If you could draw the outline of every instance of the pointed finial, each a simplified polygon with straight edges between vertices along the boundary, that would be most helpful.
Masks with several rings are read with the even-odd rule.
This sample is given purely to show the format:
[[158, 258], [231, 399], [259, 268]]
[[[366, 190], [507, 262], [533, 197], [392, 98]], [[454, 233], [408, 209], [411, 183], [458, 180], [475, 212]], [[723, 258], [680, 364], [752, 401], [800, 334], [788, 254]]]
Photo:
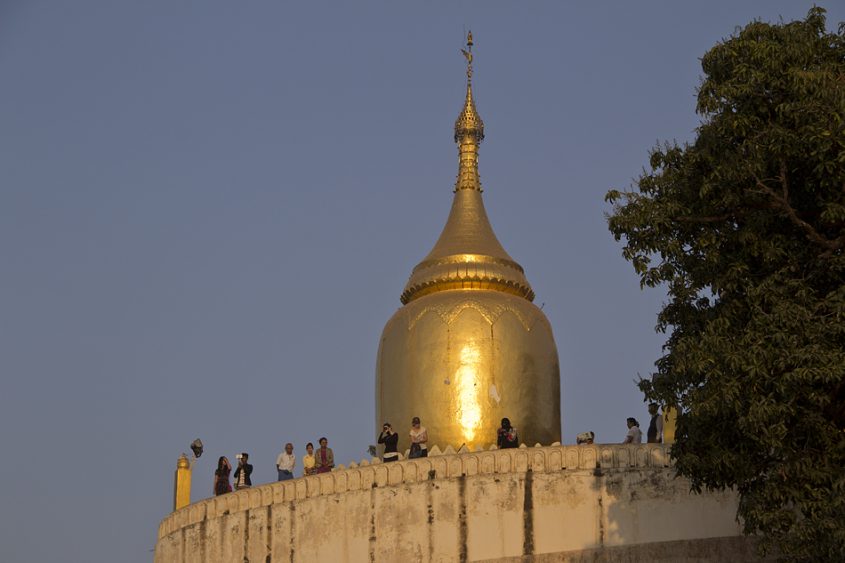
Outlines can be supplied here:
[[472, 67], [473, 57], [472, 52], [473, 40], [471, 31], [469, 31], [467, 35], [467, 49], [461, 49], [461, 51], [465, 57], [467, 61], [467, 75], [468, 81], [471, 81], [472, 75]]
[[466, 43], [467, 49], [460, 49], [467, 62], [467, 86], [466, 97], [463, 110], [456, 121], [454, 135], [455, 142], [460, 143], [460, 139], [467, 134], [472, 137], [476, 146], [483, 140], [484, 136], [483, 123], [476, 110], [473, 98], [471, 79], [473, 74], [473, 57], [472, 48], [474, 43], [471, 31], [469, 31], [467, 35]]

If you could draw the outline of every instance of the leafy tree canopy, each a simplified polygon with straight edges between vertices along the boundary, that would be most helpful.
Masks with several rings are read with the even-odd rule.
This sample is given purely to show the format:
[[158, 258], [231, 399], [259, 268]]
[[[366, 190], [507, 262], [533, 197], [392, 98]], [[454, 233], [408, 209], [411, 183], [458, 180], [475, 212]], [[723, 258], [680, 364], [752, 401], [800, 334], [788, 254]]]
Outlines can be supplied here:
[[647, 398], [679, 408], [674, 455], [678, 472], [690, 479], [695, 490], [735, 487], [740, 496], [739, 514], [747, 532], [760, 535], [762, 547], [791, 560], [845, 561], [845, 227], [845, 27], [828, 34], [823, 9], [812, 8], [804, 21], [774, 24], [753, 22], [708, 51], [701, 60], [704, 75], [698, 90], [697, 110], [702, 120], [692, 144], [667, 143], [652, 150], [649, 169], [636, 180], [634, 191], [610, 191], [605, 198], [613, 204], [608, 227], [617, 240], [624, 240], [623, 256], [631, 261], [644, 286], [667, 288], [668, 301], [658, 315], [658, 328], [669, 335], [654, 376], [639, 383]]

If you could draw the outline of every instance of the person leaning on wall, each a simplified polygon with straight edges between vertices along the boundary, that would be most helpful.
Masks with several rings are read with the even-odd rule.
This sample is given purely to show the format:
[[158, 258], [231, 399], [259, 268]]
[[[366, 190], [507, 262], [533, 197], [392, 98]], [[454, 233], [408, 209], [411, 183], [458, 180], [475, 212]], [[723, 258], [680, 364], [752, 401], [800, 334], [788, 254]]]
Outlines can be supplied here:
[[286, 443], [284, 447], [284, 451], [277, 456], [276, 465], [278, 476], [278, 481], [290, 480], [294, 477], [293, 473], [295, 465], [296, 457], [293, 453], [293, 447], [292, 443]]
[[303, 465], [303, 475], [305, 476], [314, 475], [316, 472], [316, 459], [314, 455], [314, 448], [313, 443], [309, 442], [306, 445], [306, 453], [303, 457], [302, 461]]
[[628, 417], [627, 420], [628, 431], [624, 440], [622, 444], [638, 444], [642, 443], [642, 433], [640, 429], [638, 421], [632, 417]]

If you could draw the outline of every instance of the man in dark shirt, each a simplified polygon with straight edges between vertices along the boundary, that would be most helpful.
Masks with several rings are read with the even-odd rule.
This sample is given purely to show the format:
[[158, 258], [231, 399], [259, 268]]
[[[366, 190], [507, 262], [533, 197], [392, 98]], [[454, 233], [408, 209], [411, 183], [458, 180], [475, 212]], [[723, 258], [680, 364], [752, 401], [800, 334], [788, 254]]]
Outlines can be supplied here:
[[251, 487], [251, 479], [250, 477], [253, 469], [252, 465], [248, 463], [248, 454], [244, 452], [236, 456], [239, 462], [234, 474], [235, 488], [237, 490]]
[[647, 443], [663, 443], [663, 422], [662, 415], [658, 413], [658, 406], [655, 402], [648, 405], [648, 411], [651, 417], [647, 433]]

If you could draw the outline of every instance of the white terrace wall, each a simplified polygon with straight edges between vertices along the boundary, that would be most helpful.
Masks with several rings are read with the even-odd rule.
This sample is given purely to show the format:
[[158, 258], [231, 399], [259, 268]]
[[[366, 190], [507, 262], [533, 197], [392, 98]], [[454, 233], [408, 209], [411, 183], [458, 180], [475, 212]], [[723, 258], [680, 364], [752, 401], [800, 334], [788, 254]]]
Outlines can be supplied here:
[[440, 455], [388, 464], [353, 464], [330, 473], [260, 486], [202, 501], [171, 514], [161, 522], [154, 563], [223, 562], [337, 562], [590, 561], [723, 561], [752, 559], [750, 548], [734, 518], [738, 501], [733, 493], [690, 495], [688, 481], [674, 477], [664, 445], [597, 445], [540, 447]]

